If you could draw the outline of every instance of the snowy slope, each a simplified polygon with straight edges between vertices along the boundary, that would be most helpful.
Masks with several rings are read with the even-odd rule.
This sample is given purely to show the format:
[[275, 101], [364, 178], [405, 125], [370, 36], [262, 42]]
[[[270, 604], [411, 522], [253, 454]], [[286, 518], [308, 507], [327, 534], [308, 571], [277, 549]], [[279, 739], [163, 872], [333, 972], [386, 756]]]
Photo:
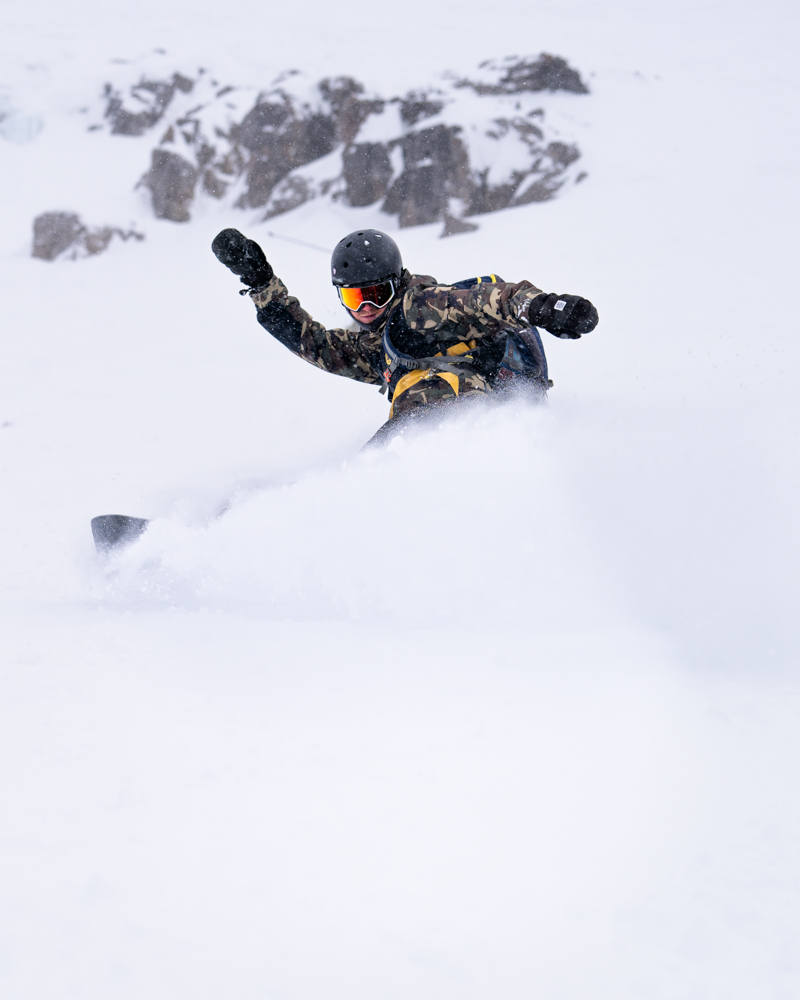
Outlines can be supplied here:
[[[2, 141], [0, 468], [3, 473], [0, 598], [0, 855], [0, 988], [8, 998], [332, 997], [779, 998], [798, 991], [798, 710], [795, 321], [797, 11], [788, 3], [564, 3], [544, 10], [514, 1], [491, 10], [407, 4], [400, 26], [370, 5], [212, 8], [142, 2], [129, 14], [84, 0], [75, 9], [38, 2], [12, 12], [1, 38], [0, 104], [17, 122]], [[449, 281], [488, 270], [592, 298], [602, 325], [580, 342], [546, 342], [555, 388], [544, 412], [519, 403], [465, 414], [431, 434], [377, 456], [356, 453], [387, 413], [378, 391], [304, 366], [265, 334], [208, 247], [218, 229], [234, 224], [261, 242], [280, 275], [318, 319], [340, 320], [324, 254], [269, 236], [278, 233], [325, 246], [358, 225], [394, 226], [373, 211], [314, 201], [276, 219], [206, 202], [186, 226], [153, 219], [144, 193], [119, 185], [148, 169], [147, 145], [86, 130], [86, 114], [117, 59], [138, 60], [163, 47], [179, 69], [202, 64], [249, 87], [296, 66], [316, 76], [353, 72], [354, 25], [369, 25], [357, 72], [369, 87], [398, 92], [444, 68], [465, 73], [483, 59], [548, 50], [565, 56], [591, 83], [571, 121], [589, 178], [555, 201], [481, 216], [479, 232], [439, 240], [440, 224], [394, 231], [409, 266]], [[31, 219], [46, 210], [77, 210], [92, 225], [141, 225], [144, 242], [115, 243], [99, 258], [51, 263], [30, 258]], [[110, 567], [97, 564], [87, 527], [91, 515], [117, 511], [157, 518], [144, 539]]]

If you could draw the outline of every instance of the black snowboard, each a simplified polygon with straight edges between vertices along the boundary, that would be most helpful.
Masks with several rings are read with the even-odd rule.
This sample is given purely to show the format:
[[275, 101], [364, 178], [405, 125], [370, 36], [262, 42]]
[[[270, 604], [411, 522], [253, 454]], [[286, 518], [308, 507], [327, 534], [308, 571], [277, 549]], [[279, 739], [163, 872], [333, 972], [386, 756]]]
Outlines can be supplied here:
[[149, 524], [149, 520], [125, 515], [100, 515], [92, 519], [91, 528], [96, 548], [99, 553], [104, 553], [123, 548], [135, 541], [143, 534]]

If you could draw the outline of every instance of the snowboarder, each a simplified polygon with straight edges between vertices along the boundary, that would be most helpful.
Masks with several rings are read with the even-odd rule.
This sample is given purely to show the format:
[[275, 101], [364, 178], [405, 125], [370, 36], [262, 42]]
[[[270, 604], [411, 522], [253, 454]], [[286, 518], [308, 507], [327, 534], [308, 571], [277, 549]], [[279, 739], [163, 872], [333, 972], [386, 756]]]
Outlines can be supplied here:
[[348, 234], [336, 246], [331, 257], [331, 277], [341, 302], [357, 325], [350, 329], [327, 329], [311, 318], [274, 272], [260, 246], [235, 229], [225, 229], [216, 236], [211, 247], [218, 259], [240, 278], [256, 307], [258, 322], [293, 353], [323, 370], [382, 387], [392, 402], [390, 420], [415, 415], [432, 406], [477, 394], [493, 393], [510, 385], [526, 384], [542, 394], [550, 387], [545, 356], [537, 326], [561, 338], [576, 339], [594, 329], [598, 322], [598, 312], [589, 300], [573, 295], [546, 294], [529, 282], [506, 283], [494, 275], [443, 285], [427, 275], [412, 275], [404, 268], [398, 245], [386, 234], [370, 228]]
[[[331, 260], [332, 281], [346, 310], [357, 324], [355, 329], [327, 329], [312, 319], [274, 273], [260, 246], [235, 229], [225, 229], [216, 236], [211, 246], [217, 258], [239, 277], [256, 306], [258, 322], [293, 353], [326, 371], [380, 386], [393, 402], [389, 420], [369, 444], [385, 440], [404, 419], [430, 412], [431, 408], [460, 398], [501, 391], [506, 387], [524, 385], [543, 395], [551, 385], [538, 326], [561, 338], [577, 339], [598, 324], [597, 309], [581, 296], [546, 294], [527, 281], [511, 284], [491, 275], [440, 286], [431, 276], [412, 275], [403, 266], [399, 249], [390, 236], [370, 228], [349, 234], [336, 245]], [[107, 553], [130, 545], [147, 530], [148, 520], [121, 515], [105, 515], [92, 519], [92, 531], [98, 552]]]

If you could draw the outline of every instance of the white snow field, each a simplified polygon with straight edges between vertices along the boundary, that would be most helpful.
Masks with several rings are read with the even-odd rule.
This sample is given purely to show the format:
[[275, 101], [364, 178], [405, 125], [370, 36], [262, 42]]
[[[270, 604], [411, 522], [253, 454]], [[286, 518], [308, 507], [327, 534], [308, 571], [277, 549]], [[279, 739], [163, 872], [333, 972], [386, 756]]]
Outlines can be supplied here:
[[[211, 4], [142, 0], [135, 4], [33, 2], [4, 9], [0, 43], [1, 177], [0, 539], [0, 996], [8, 1000], [781, 1000], [800, 995], [800, 681], [797, 619], [798, 121], [800, 12], [789, 1], [627, 0], [438, 4]], [[206, 65], [227, 82], [263, 86], [285, 69], [356, 76], [375, 89], [411, 89], [446, 69], [467, 73], [482, 59], [547, 51], [566, 57], [590, 83], [590, 96], [546, 95], [581, 146], [587, 179], [549, 202], [478, 217], [479, 231], [440, 240], [441, 224], [400, 230], [376, 210], [313, 202], [278, 218], [203, 201], [190, 224], [156, 220], [137, 179], [148, 165], [147, 143], [85, 128], [105, 81], [160, 49], [169, 70]], [[392, 230], [411, 269], [449, 281], [489, 271], [594, 300], [601, 326], [579, 342], [545, 341], [555, 386], [545, 409], [522, 402], [466, 411], [412, 440], [363, 456], [357, 451], [387, 416], [377, 389], [325, 374], [294, 358], [260, 328], [236, 280], [210, 254], [212, 235], [232, 224], [261, 242], [278, 273], [318, 319], [340, 320], [324, 254], [268, 236], [272, 232], [326, 246], [361, 224]], [[33, 216], [55, 210], [78, 212], [91, 225], [137, 225], [145, 241], [114, 242], [101, 257], [50, 262], [30, 258]], [[143, 539], [111, 562], [97, 560], [88, 527], [91, 516], [116, 511], [155, 519]]]

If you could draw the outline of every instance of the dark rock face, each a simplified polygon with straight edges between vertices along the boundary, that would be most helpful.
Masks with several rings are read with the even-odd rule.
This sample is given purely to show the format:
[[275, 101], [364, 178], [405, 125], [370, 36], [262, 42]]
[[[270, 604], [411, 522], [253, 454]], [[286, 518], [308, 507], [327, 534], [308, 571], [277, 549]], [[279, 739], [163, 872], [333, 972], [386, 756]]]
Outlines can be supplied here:
[[401, 102], [400, 109], [401, 118], [404, 124], [410, 127], [414, 126], [422, 119], [432, 117], [441, 112], [445, 105], [444, 101], [431, 100], [429, 95], [425, 92], [412, 92]]
[[482, 63], [470, 80], [445, 76], [439, 85], [388, 98], [367, 95], [362, 84], [347, 75], [314, 82], [295, 71], [283, 74], [269, 90], [257, 93], [220, 85], [201, 69], [193, 81], [176, 73], [164, 80], [143, 78], [124, 95], [107, 84], [105, 114], [111, 133], [136, 137], [159, 124], [161, 139], [152, 153], [152, 165], [140, 182], [150, 190], [155, 216], [177, 222], [188, 221], [194, 197], [224, 198], [235, 183], [238, 208], [263, 208], [267, 218], [287, 212], [313, 198], [326, 197], [357, 207], [375, 205], [407, 226], [443, 221], [448, 234], [467, 230], [464, 218], [554, 197], [565, 184], [580, 153], [575, 145], [548, 130], [539, 94], [561, 90], [576, 95], [589, 93], [578, 72], [560, 57], [544, 54], [534, 58], [509, 58]]
[[108, 83], [103, 94], [107, 102], [105, 116], [110, 120], [112, 134], [135, 136], [142, 135], [162, 117], [177, 90], [187, 93], [193, 89], [193, 81], [177, 73], [169, 81], [149, 80], [143, 79], [131, 89], [131, 96], [145, 107], [142, 111], [132, 112], [124, 108], [122, 98]]
[[34, 221], [34, 230], [32, 256], [47, 260], [53, 260], [62, 253], [78, 242], [86, 231], [77, 214], [61, 212], [53, 212], [40, 215]]
[[238, 133], [241, 143], [251, 152], [252, 157], [247, 173], [247, 190], [242, 202], [244, 207], [259, 207], [266, 204], [272, 191], [281, 180], [294, 169], [310, 163], [329, 153], [336, 147], [336, 125], [334, 120], [321, 114], [314, 114], [305, 119], [298, 119], [290, 115], [290, 110], [272, 105], [257, 105], [245, 118]]
[[535, 60], [504, 60], [500, 62], [487, 61], [479, 68], [502, 72], [502, 76], [495, 82], [489, 83], [461, 80], [456, 86], [470, 87], [480, 95], [520, 94], [525, 92], [562, 91], [586, 95], [589, 91], [578, 72], [572, 69], [564, 59], [543, 53]]
[[215, 198], [220, 199], [225, 195], [228, 185], [210, 170], [206, 170], [203, 175], [203, 189], [205, 193], [210, 195]]
[[[330, 153], [341, 143], [350, 145], [367, 116], [383, 109], [384, 102], [362, 99], [363, 86], [348, 77], [323, 80], [319, 85], [319, 92], [327, 108], [309, 113], [307, 108], [300, 107], [286, 94], [281, 102], [265, 102], [257, 104], [245, 117], [240, 125], [232, 130], [232, 138], [251, 153], [247, 172], [247, 189], [241, 200], [242, 207], [259, 207], [266, 204], [278, 184], [293, 170], [311, 163]], [[281, 202], [294, 204], [294, 198]], [[271, 206], [269, 214], [277, 214]]]
[[361, 143], [349, 147], [343, 154], [343, 175], [346, 187], [346, 198], [349, 205], [359, 207], [370, 205], [384, 197], [393, 173], [390, 158], [386, 146], [380, 143]]
[[545, 152], [552, 158], [554, 162], [562, 165], [567, 166], [574, 162], [581, 157], [577, 147], [560, 142], [553, 142], [548, 145]]
[[251, 152], [256, 152], [262, 148], [269, 145], [280, 128], [291, 114], [291, 108], [286, 104], [273, 104], [264, 102], [257, 104], [245, 117], [235, 132], [235, 137], [242, 146]]
[[151, 168], [143, 177], [141, 183], [150, 189], [155, 217], [183, 223], [190, 220], [189, 207], [193, 198], [199, 174], [197, 168], [177, 154], [161, 149], [155, 149], [152, 154]]
[[337, 140], [347, 145], [353, 142], [362, 125], [371, 114], [380, 114], [384, 109], [386, 102], [379, 99], [370, 100], [362, 97], [364, 89], [361, 84], [349, 77], [322, 80], [319, 86], [320, 93], [323, 99], [330, 107], [330, 113], [335, 125]]
[[41, 259], [51, 261], [64, 254], [74, 259], [79, 256], [94, 255], [103, 252], [109, 245], [113, 237], [117, 236], [125, 240], [132, 238], [139, 240], [145, 239], [143, 235], [132, 230], [124, 231], [114, 227], [102, 227], [92, 230], [83, 224], [77, 214], [64, 212], [43, 213], [34, 220], [32, 256]]
[[476, 231], [479, 227], [475, 224], [462, 219], [455, 218], [447, 213], [444, 214], [444, 228], [440, 236], [444, 237], [466, 233]]
[[265, 216], [266, 219], [282, 214], [300, 206], [313, 197], [308, 183], [303, 177], [287, 177], [284, 182], [279, 193], [273, 199]]
[[412, 226], [442, 219], [450, 197], [463, 197], [469, 190], [469, 160], [465, 149], [459, 137], [460, 127], [440, 125], [408, 134], [402, 141], [404, 169], [386, 197], [382, 210], [390, 214], [398, 214], [401, 227]]

